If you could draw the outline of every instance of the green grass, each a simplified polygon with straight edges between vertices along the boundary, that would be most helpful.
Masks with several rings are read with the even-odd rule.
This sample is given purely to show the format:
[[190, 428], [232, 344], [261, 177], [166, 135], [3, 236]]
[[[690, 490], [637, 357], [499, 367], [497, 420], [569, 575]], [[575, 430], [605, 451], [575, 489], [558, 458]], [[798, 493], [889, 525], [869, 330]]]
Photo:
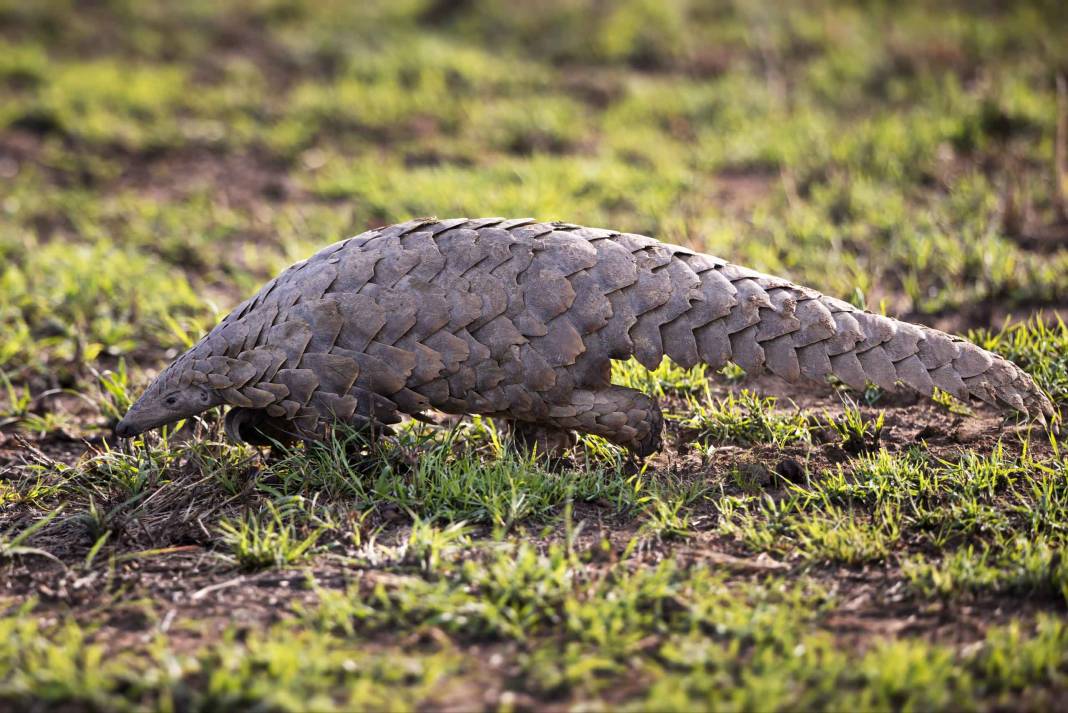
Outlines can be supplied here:
[[680, 427], [694, 433], [694, 439], [706, 445], [738, 444], [745, 445], [768, 443], [781, 446], [797, 442], [810, 442], [811, 425], [807, 416], [799, 412], [785, 413], [773, 411], [777, 400], [773, 397], [763, 397], [744, 388], [737, 396], [733, 393], [721, 399], [713, 400], [707, 387], [702, 398], [689, 397], [681, 411], [687, 415], [678, 417]]
[[297, 564], [311, 555], [322, 530], [315, 530], [306, 534], [298, 532], [296, 525], [273, 504], [268, 501], [265, 513], [250, 513], [236, 519], [223, 519], [219, 524], [222, 544], [229, 549], [228, 555], [241, 567], [248, 570], [256, 570], [271, 567], [284, 567]]
[[1051, 709], [1068, 691], [1065, 616], [1068, 457], [1058, 436], [1009, 426], [940, 394], [934, 407], [883, 394], [784, 390], [740, 371], [615, 363], [612, 381], [656, 396], [667, 415], [666, 453], [640, 465], [600, 438], [584, 437], [565, 460], [522, 457], [490, 420], [400, 427], [397, 437], [371, 445], [342, 430], [322, 445], [267, 451], [226, 443], [216, 410], [179, 428], [116, 444], [108, 431], [158, 370], [273, 274], [325, 244], [382, 224], [427, 215], [534, 216], [646, 233], [800, 282], [859, 305], [950, 329], [1019, 363], [1063, 410], [1068, 401], [1068, 244], [1064, 239], [1065, 168], [1056, 169], [1057, 77], [1068, 65], [1068, 14], [1057, 2], [857, 4], [620, 0], [311, 3], [306, 0], [158, 3], [0, 0], [0, 679], [0, 703], [12, 708], [329, 710], [370, 709]]
[[[393, 508], [432, 521], [481, 523], [506, 530], [523, 521], [542, 521], [570, 501], [600, 501], [622, 510], [636, 506], [643, 479], [622, 475], [619, 449], [595, 444], [584, 466], [561, 471], [550, 468], [535, 455], [523, 456], [509, 443], [501, 443], [495, 430], [482, 420], [471, 427], [447, 432], [416, 429], [403, 433], [395, 443], [368, 448], [359, 433], [340, 431], [322, 446], [291, 452], [271, 466], [264, 475], [266, 491], [292, 495], [317, 493], [330, 497], [343, 497], [356, 506], [362, 505]], [[470, 449], [481, 438], [487, 439], [481, 450]]]
[[1060, 545], [1051, 546], [1043, 537], [1033, 541], [1020, 538], [991, 547], [984, 545], [978, 550], [971, 546], [956, 550], [939, 561], [920, 559], [905, 562], [904, 571], [911, 584], [927, 595], [953, 596], [965, 593], [998, 592], [1013, 595], [1040, 594], [1068, 601], [1068, 569], [1059, 553]]
[[69, 620], [43, 627], [25, 613], [0, 619], [4, 642], [0, 660], [0, 698], [12, 704], [31, 702], [125, 709], [174, 708], [214, 708], [257, 704], [280, 710], [343, 709], [355, 704], [394, 709], [408, 709], [429, 698], [457, 667], [456, 657], [448, 652], [404, 655], [394, 652], [387, 656], [366, 651], [351, 641], [283, 626], [238, 639], [234, 632], [193, 654], [175, 655], [168, 650], [166, 637], [161, 636], [139, 650], [113, 656], [93, 640], [94, 633]]
[[634, 389], [640, 390], [659, 399], [669, 395], [680, 395], [704, 393], [709, 375], [707, 367], [699, 364], [691, 369], [682, 369], [665, 357], [660, 365], [654, 370], [645, 369], [634, 359], [612, 362], [612, 383]]
[[[951, 460], [933, 459], [917, 447], [895, 457], [884, 450], [856, 457], [850, 468], [827, 470], [801, 484], [792, 484], [779, 498], [768, 495], [721, 502], [721, 530], [752, 548], [826, 562], [904, 564], [911, 582], [925, 590], [951, 594], [984, 589], [1046, 593], [1063, 598], [1063, 576], [1055, 550], [1063, 544], [1065, 519], [1068, 515], [1064, 476], [1068, 463], [1061, 454], [1035, 458], [1025, 450], [1020, 456], [1009, 456], [1000, 445], [987, 455], [968, 452]], [[932, 561], [928, 554], [932, 549], [949, 553], [945, 560]]]
[[[194, 329], [200, 332], [211, 314], [183, 276], [161, 267], [143, 254], [122, 251], [104, 240], [93, 246], [71, 246], [56, 242], [45, 245], [29, 240], [8, 250], [8, 261], [0, 277], [4, 298], [0, 318], [6, 337], [0, 351], [0, 369], [58, 369], [62, 378], [73, 379], [75, 374], [62, 376], [84, 362], [93, 362], [102, 356], [129, 353], [145, 342], [179, 347], [172, 325], [199, 318]], [[166, 291], [154, 290], [153, 286], [165, 281], [171, 288]]]
[[[1026, 631], [1016, 624], [993, 628], [966, 652], [912, 638], [880, 643], [856, 659], [837, 647], [826, 632], [812, 631], [834, 608], [834, 599], [818, 589], [772, 577], [761, 583], [730, 583], [702, 568], [686, 568], [670, 562], [629, 573], [622, 565], [590, 576], [582, 575], [582, 555], [555, 548], [542, 555], [527, 545], [512, 544], [478, 562], [445, 563], [431, 580], [409, 575], [389, 577], [371, 591], [320, 590], [320, 604], [298, 608], [272, 627], [240, 636], [233, 629], [216, 641], [176, 655], [169, 652], [166, 633], [112, 657], [95, 639], [103, 630], [89, 630], [70, 619], [43, 625], [28, 610], [0, 619], [0, 697], [12, 703], [33, 700], [94, 705], [211, 707], [255, 703], [286, 710], [341, 708], [354, 704], [406, 708], [464, 695], [464, 677], [479, 678], [478, 662], [463, 658], [437, 634], [417, 650], [406, 651], [391, 631], [442, 632], [458, 645], [471, 639], [495, 648], [512, 642], [519, 679], [510, 691], [555, 698], [567, 690], [603, 695], [620, 675], [653, 682], [642, 705], [658, 701], [673, 709], [731, 704], [746, 707], [943, 707], [974, 696], [1006, 701], [1023, 693], [1035, 706], [1046, 700], [1028, 686], [1064, 675], [1066, 631], [1062, 622], [1045, 615]], [[373, 646], [360, 645], [367, 637], [379, 637]]]

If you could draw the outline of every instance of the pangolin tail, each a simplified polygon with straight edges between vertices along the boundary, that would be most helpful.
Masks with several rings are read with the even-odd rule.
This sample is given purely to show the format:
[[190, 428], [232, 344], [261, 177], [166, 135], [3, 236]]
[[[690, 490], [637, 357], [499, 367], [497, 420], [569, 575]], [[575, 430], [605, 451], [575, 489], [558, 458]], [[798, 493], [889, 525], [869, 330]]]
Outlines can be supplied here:
[[732, 361], [751, 373], [766, 369], [790, 382], [805, 379], [821, 381], [832, 375], [855, 389], [863, 389], [870, 383], [891, 391], [903, 386], [930, 398], [936, 387], [965, 402], [971, 397], [1002, 407], [1007, 407], [1044, 423], [1055, 414], [1053, 405], [1031, 377], [1015, 364], [968, 341], [931, 328], [860, 310], [845, 302], [783, 280], [698, 254], [676, 253], [675, 259], [684, 262], [700, 278], [689, 294], [690, 307], [684, 314], [660, 327], [664, 354], [686, 367], [701, 361], [717, 367]]

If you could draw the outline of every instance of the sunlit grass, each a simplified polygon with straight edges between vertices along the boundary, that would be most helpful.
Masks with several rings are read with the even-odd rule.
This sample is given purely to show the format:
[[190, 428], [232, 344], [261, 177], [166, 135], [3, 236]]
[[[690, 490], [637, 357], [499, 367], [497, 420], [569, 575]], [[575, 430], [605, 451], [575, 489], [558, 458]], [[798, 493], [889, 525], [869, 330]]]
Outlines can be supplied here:
[[744, 388], [736, 395], [732, 393], [723, 398], [712, 399], [707, 390], [701, 399], [688, 395], [684, 414], [676, 417], [681, 427], [695, 433], [695, 440], [708, 445], [736, 444], [747, 445], [770, 443], [780, 446], [797, 442], [810, 442], [812, 425], [808, 416], [798, 411], [792, 413], [775, 410], [777, 400], [773, 397], [763, 397]]
[[249, 513], [242, 517], [222, 520], [219, 525], [223, 545], [229, 550], [228, 555], [244, 569], [255, 570], [270, 567], [283, 567], [296, 564], [310, 556], [322, 531], [316, 530], [306, 533], [298, 532], [297, 525], [288, 518], [273, 504], [268, 502], [263, 513]]

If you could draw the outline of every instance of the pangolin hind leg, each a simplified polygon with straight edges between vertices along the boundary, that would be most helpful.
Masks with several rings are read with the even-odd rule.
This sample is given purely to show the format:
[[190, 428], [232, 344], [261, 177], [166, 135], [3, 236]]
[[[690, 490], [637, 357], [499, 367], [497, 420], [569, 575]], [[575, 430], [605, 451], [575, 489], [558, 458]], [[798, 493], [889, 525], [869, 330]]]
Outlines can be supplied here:
[[640, 391], [616, 385], [608, 385], [597, 389], [577, 389], [573, 391], [570, 402], [549, 407], [548, 415], [535, 424], [518, 421], [514, 431], [520, 444], [531, 443], [545, 448], [554, 447], [557, 453], [564, 444], [563, 435], [574, 431], [596, 435], [629, 450], [639, 457], [644, 457], [660, 450], [663, 421], [660, 409], [654, 400]]
[[656, 401], [642, 392], [622, 386], [612, 385], [597, 390], [587, 391], [576, 390], [573, 394], [572, 403], [582, 408], [589, 407], [575, 416], [577, 421], [576, 430], [601, 436], [614, 443], [626, 448], [639, 457], [645, 457], [658, 451], [661, 447], [663, 427], [663, 416]]

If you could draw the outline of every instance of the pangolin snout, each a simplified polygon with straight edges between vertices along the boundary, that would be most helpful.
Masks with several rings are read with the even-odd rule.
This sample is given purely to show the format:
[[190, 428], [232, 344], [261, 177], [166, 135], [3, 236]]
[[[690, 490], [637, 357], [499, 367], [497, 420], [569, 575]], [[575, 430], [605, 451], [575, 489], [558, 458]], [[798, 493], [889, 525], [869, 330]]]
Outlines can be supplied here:
[[115, 426], [113, 430], [114, 434], [117, 438], [129, 438], [137, 434], [132, 426], [126, 419], [121, 419]]

